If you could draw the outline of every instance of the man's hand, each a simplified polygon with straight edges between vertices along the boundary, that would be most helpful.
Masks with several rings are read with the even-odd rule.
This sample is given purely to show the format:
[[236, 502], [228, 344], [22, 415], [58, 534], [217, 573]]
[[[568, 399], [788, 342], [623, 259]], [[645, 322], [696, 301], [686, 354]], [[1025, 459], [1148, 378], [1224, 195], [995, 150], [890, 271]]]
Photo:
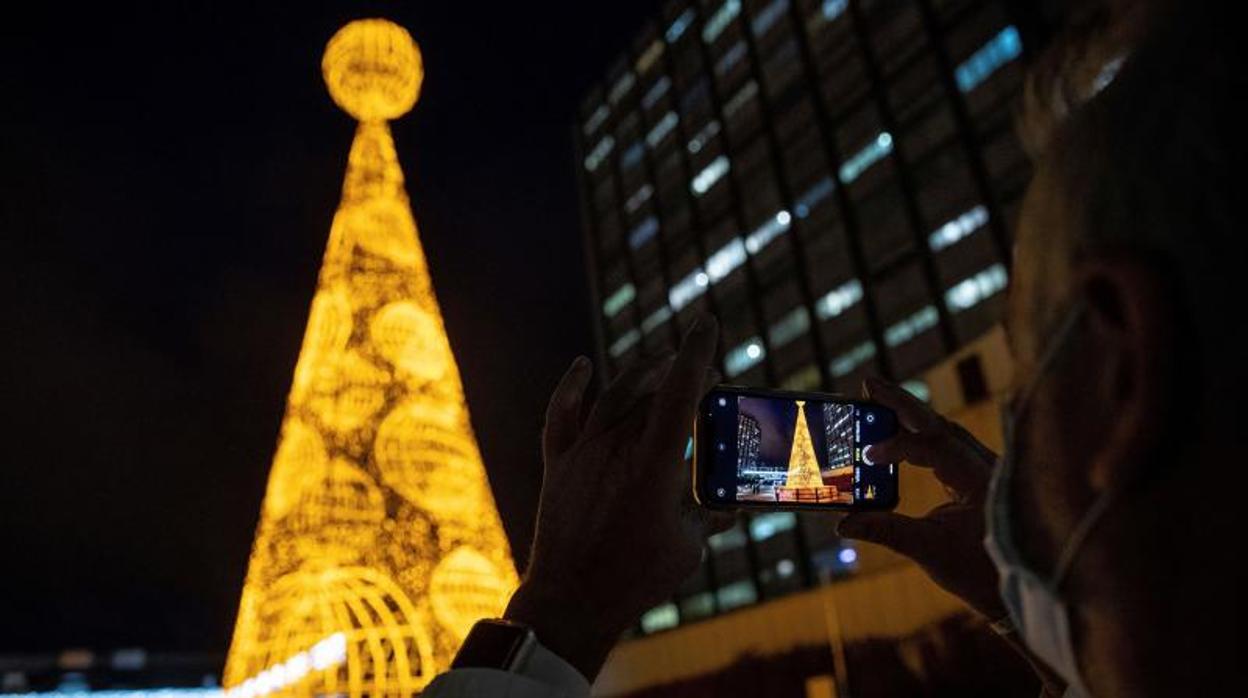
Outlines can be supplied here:
[[715, 319], [705, 316], [695, 320], [677, 356], [628, 369], [609, 386], [582, 421], [584, 394], [591, 375], [590, 361], [582, 357], [566, 373], [551, 398], [543, 440], [545, 471], [530, 565], [504, 616], [532, 627], [541, 642], [593, 681], [619, 635], [648, 608], [669, 597], [699, 564], [706, 535], [731, 524], [731, 516], [713, 514], [694, 505], [684, 453], [698, 403], [707, 388], [708, 367], [714, 355], [718, 332]]
[[883, 545], [917, 562], [938, 585], [965, 601], [991, 622], [1005, 618], [1006, 611], [999, 597], [997, 572], [984, 548], [985, 520], [984, 502], [989, 479], [998, 457], [961, 427], [946, 420], [897, 385], [869, 378], [865, 387], [869, 398], [896, 411], [903, 430], [893, 439], [868, 447], [871, 462], [900, 462], [930, 468], [949, 491], [953, 500], [937, 507], [919, 519], [892, 512], [863, 512], [847, 515], [837, 528], [840, 535]]

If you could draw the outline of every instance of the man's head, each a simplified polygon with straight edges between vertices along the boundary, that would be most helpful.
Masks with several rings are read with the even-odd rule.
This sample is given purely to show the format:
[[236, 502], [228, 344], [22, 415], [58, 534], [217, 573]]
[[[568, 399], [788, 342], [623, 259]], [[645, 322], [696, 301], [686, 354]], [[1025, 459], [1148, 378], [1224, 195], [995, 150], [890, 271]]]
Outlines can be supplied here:
[[[1238, 269], [1248, 259], [1237, 215], [1248, 203], [1234, 182], [1248, 161], [1244, 72], [1231, 47], [1229, 12], [1215, 7], [1183, 7], [1152, 12], [1141, 39], [1112, 82], [1072, 112], [1050, 137], [1024, 204], [1018, 227], [1009, 320], [1018, 384], [1037, 386], [1020, 430], [1017, 502], [1022, 550], [1038, 570], [1051, 570], [1065, 544], [1094, 501], [1108, 492], [1115, 499], [1075, 562], [1062, 594], [1070, 603], [1084, 674], [1092, 688], [1122, 693], [1162, 689], [1161, 675], [1194, 665], [1173, 662], [1176, 637], [1206, 630], [1210, 594], [1228, 586], [1233, 571], [1223, 563], [1235, 546], [1231, 512], [1240, 478], [1234, 462], [1243, 433], [1234, 429], [1235, 403], [1245, 386], [1245, 367], [1234, 348], [1247, 276]], [[1037, 362], [1049, 346], [1051, 332], [1078, 305], [1084, 313], [1046, 375], [1037, 375]], [[1144, 684], [1124, 683], [1123, 675], [1143, 679], [1148, 670], [1156, 674]]]

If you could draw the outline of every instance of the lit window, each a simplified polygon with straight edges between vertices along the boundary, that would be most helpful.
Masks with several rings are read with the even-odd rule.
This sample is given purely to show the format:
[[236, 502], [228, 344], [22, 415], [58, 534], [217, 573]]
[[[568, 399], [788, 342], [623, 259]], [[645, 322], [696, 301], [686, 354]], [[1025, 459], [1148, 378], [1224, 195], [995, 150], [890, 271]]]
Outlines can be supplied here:
[[709, 256], [707, 260], [706, 271], [710, 282], [716, 282], [724, 278], [743, 263], [746, 258], [746, 245], [739, 237], [734, 239], [722, 248]]
[[619, 313], [623, 308], [635, 298], [635, 287], [630, 283], [626, 283], [605, 300], [603, 304], [603, 308], [604, 312], [607, 317], [612, 317]]
[[687, 621], [704, 617], [711, 615], [714, 610], [714, 595], [709, 592], [702, 592], [683, 599], [680, 603], [680, 607], [681, 617]]
[[698, 153], [720, 130], [720, 125], [718, 121], [712, 120], [690, 140], [687, 146], [688, 151], [692, 154]]
[[724, 106], [724, 113], [726, 117], [730, 117], [741, 108], [749, 101], [754, 98], [758, 91], [758, 85], [756, 81], [752, 80], [744, 85]]
[[720, 155], [695, 176], [691, 183], [692, 192], [700, 196], [710, 190], [730, 169], [729, 159], [724, 155]]
[[822, 18], [829, 23], [842, 15], [848, 7], [848, 0], [824, 0], [821, 9]]
[[938, 310], [932, 305], [927, 305], [918, 311], [896, 323], [885, 330], [884, 335], [885, 343], [890, 347], [897, 347], [909, 341], [923, 332], [935, 326], [939, 320]]
[[809, 330], [810, 322], [809, 314], [805, 307], [799, 306], [784, 315], [769, 328], [769, 339], [772, 347], [780, 347], [790, 342]]
[[841, 182], [847, 184], [854, 180], [874, 164], [891, 152], [892, 148], [892, 136], [887, 132], [881, 132], [871, 142], [842, 165], [839, 172]]
[[765, 352], [759, 337], [754, 337], [726, 353], [724, 360], [725, 371], [729, 377], [735, 377], [756, 365], [763, 359]]
[[1094, 95], [1098, 93], [1113, 82], [1125, 60], [1125, 56], [1120, 55], [1108, 61], [1104, 64], [1094, 80], [1092, 86], [1091, 94]]
[[821, 320], [826, 320], [837, 316], [861, 300], [863, 296], [863, 290], [860, 281], [853, 279], [837, 287], [815, 302], [816, 313]]
[[613, 105], [618, 103], [629, 91], [635, 83], [635, 75], [631, 72], [627, 72], [619, 78], [610, 90], [609, 99]]
[[695, 18], [695, 11], [691, 8], [680, 15], [669, 27], [666, 31], [665, 36], [668, 43], [673, 43], [681, 37]]
[[749, 580], [742, 580], [719, 588], [716, 593], [721, 611], [725, 611], [757, 602], [757, 594], [753, 585]]
[[641, 616], [640, 623], [643, 631], [648, 634], [676, 627], [679, 621], [679, 614], [675, 604], [669, 602], [648, 611]]
[[756, 15], [751, 24], [751, 29], [756, 36], [762, 36], [781, 18], [788, 7], [788, 0], [773, 0], [768, 6], [764, 8]]
[[636, 66], [639, 73], [643, 73], [649, 69], [662, 54], [664, 50], [664, 45], [661, 40], [655, 39], [647, 48], [638, 59]]
[[617, 358], [621, 356], [637, 343], [640, 338], [640, 333], [635, 327], [617, 339], [610, 347], [609, 351], [612, 357]]
[[717, 552], [743, 547], [746, 543], [746, 537], [743, 531], [739, 525], [734, 525], [733, 527], [710, 536], [707, 541], [711, 549]]
[[985, 207], [980, 204], [947, 222], [935, 231], [929, 235], [929, 245], [934, 252], [948, 247], [969, 235], [984, 225], [988, 219], [988, 213]]
[[586, 157], [584, 162], [586, 169], [592, 172], [597, 169], [610, 153], [614, 145], [614, 140], [609, 134], [601, 140]]
[[832, 360], [829, 367], [833, 377], [841, 377], [850, 373], [864, 363], [872, 359], [876, 353], [876, 348], [873, 342], [868, 341], [861, 344]]
[[821, 377], [817, 366], [809, 365], [791, 375], [781, 383], [781, 388], [789, 390], [808, 390], [817, 388], [821, 382]]
[[782, 532], [794, 529], [796, 525], [796, 515], [792, 512], [772, 512], [763, 514], [755, 515], [749, 522], [750, 537], [757, 542], [762, 542]]
[[697, 269], [673, 285], [669, 292], [669, 303], [673, 310], [678, 311], [705, 292], [708, 280], [707, 276], [702, 270]]
[[1020, 55], [1022, 48], [1020, 35], [1015, 27], [1007, 26], [955, 69], [955, 76], [959, 89], [967, 94], [984, 82], [991, 74]]
[[649, 183], [645, 184], [627, 200], [625, 204], [626, 211], [631, 214], [641, 207], [653, 194], [653, 188]]
[[629, 244], [632, 249], [639, 249], [647, 242], [653, 238], [659, 229], [659, 225], [656, 216], [649, 216], [635, 227], [630, 233], [628, 238]]
[[728, 0], [706, 21], [702, 34], [703, 41], [709, 44], [713, 42], [739, 13], [741, 8], [741, 0]]
[[676, 125], [678, 121], [678, 117], [674, 111], [668, 111], [660, 121], [653, 126], [646, 136], [646, 141], [651, 149], [656, 149], [663, 140], [672, 130]]
[[642, 143], [638, 142], [625, 151], [621, 156], [621, 166], [626, 170], [635, 166], [641, 161], [644, 151]]
[[791, 215], [784, 209], [769, 218], [746, 238], [745, 244], [747, 251], [751, 254], [756, 254], [775, 238], [789, 229], [791, 222]]
[[646, 109], [651, 109], [665, 93], [670, 89], [671, 81], [667, 76], [663, 76], [651, 87], [643, 97], [642, 101], [643, 105]]
[[811, 209], [833, 192], [835, 185], [833, 180], [829, 177], [824, 177], [818, 181], [799, 197], [795, 203], [794, 212], [800, 219], [808, 216]]
[[738, 40], [734, 45], [727, 50], [724, 54], [716, 63], [715, 68], [715, 72], [721, 76], [725, 74], [741, 60], [746, 55], [746, 43], [742, 40]]
[[963, 280], [947, 290], [945, 296], [946, 303], [951, 312], [959, 312], [972, 307], [1004, 289], [1008, 282], [1008, 274], [1003, 264], [997, 263]]
[[609, 109], [605, 104], [599, 106], [591, 115], [583, 127], [583, 133], [587, 136], [591, 135], [609, 117]]
[[926, 403], [930, 402], [931, 398], [931, 392], [929, 386], [922, 380], [913, 379], [905, 381], [901, 384], [902, 388], [918, 399]]
[[668, 320], [672, 314], [670, 309], [666, 306], [662, 306], [645, 318], [642, 323], [642, 331], [648, 334]]

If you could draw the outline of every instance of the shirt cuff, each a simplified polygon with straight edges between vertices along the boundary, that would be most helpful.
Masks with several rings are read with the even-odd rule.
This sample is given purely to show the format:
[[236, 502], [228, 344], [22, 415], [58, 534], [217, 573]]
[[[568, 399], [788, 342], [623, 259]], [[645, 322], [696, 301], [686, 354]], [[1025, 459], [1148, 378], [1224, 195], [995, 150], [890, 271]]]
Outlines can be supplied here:
[[527, 659], [513, 671], [475, 667], [455, 669], [436, 677], [422, 694], [422, 698], [454, 698], [486, 695], [499, 698], [589, 698], [591, 685], [582, 674], [564, 660], [540, 644], [535, 642]]

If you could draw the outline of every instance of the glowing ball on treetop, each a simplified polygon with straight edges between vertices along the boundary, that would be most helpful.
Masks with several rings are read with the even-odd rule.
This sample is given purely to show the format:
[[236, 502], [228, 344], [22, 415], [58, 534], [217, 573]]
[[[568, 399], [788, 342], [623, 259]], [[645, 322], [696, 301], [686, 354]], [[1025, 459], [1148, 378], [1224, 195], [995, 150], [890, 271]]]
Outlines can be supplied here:
[[322, 60], [322, 70], [325, 82], [335, 103], [361, 122], [370, 122], [394, 119], [411, 109], [418, 97], [423, 77], [423, 63], [419, 49], [410, 35], [403, 27], [383, 19], [366, 19], [351, 22], [338, 31], [330, 40]]

